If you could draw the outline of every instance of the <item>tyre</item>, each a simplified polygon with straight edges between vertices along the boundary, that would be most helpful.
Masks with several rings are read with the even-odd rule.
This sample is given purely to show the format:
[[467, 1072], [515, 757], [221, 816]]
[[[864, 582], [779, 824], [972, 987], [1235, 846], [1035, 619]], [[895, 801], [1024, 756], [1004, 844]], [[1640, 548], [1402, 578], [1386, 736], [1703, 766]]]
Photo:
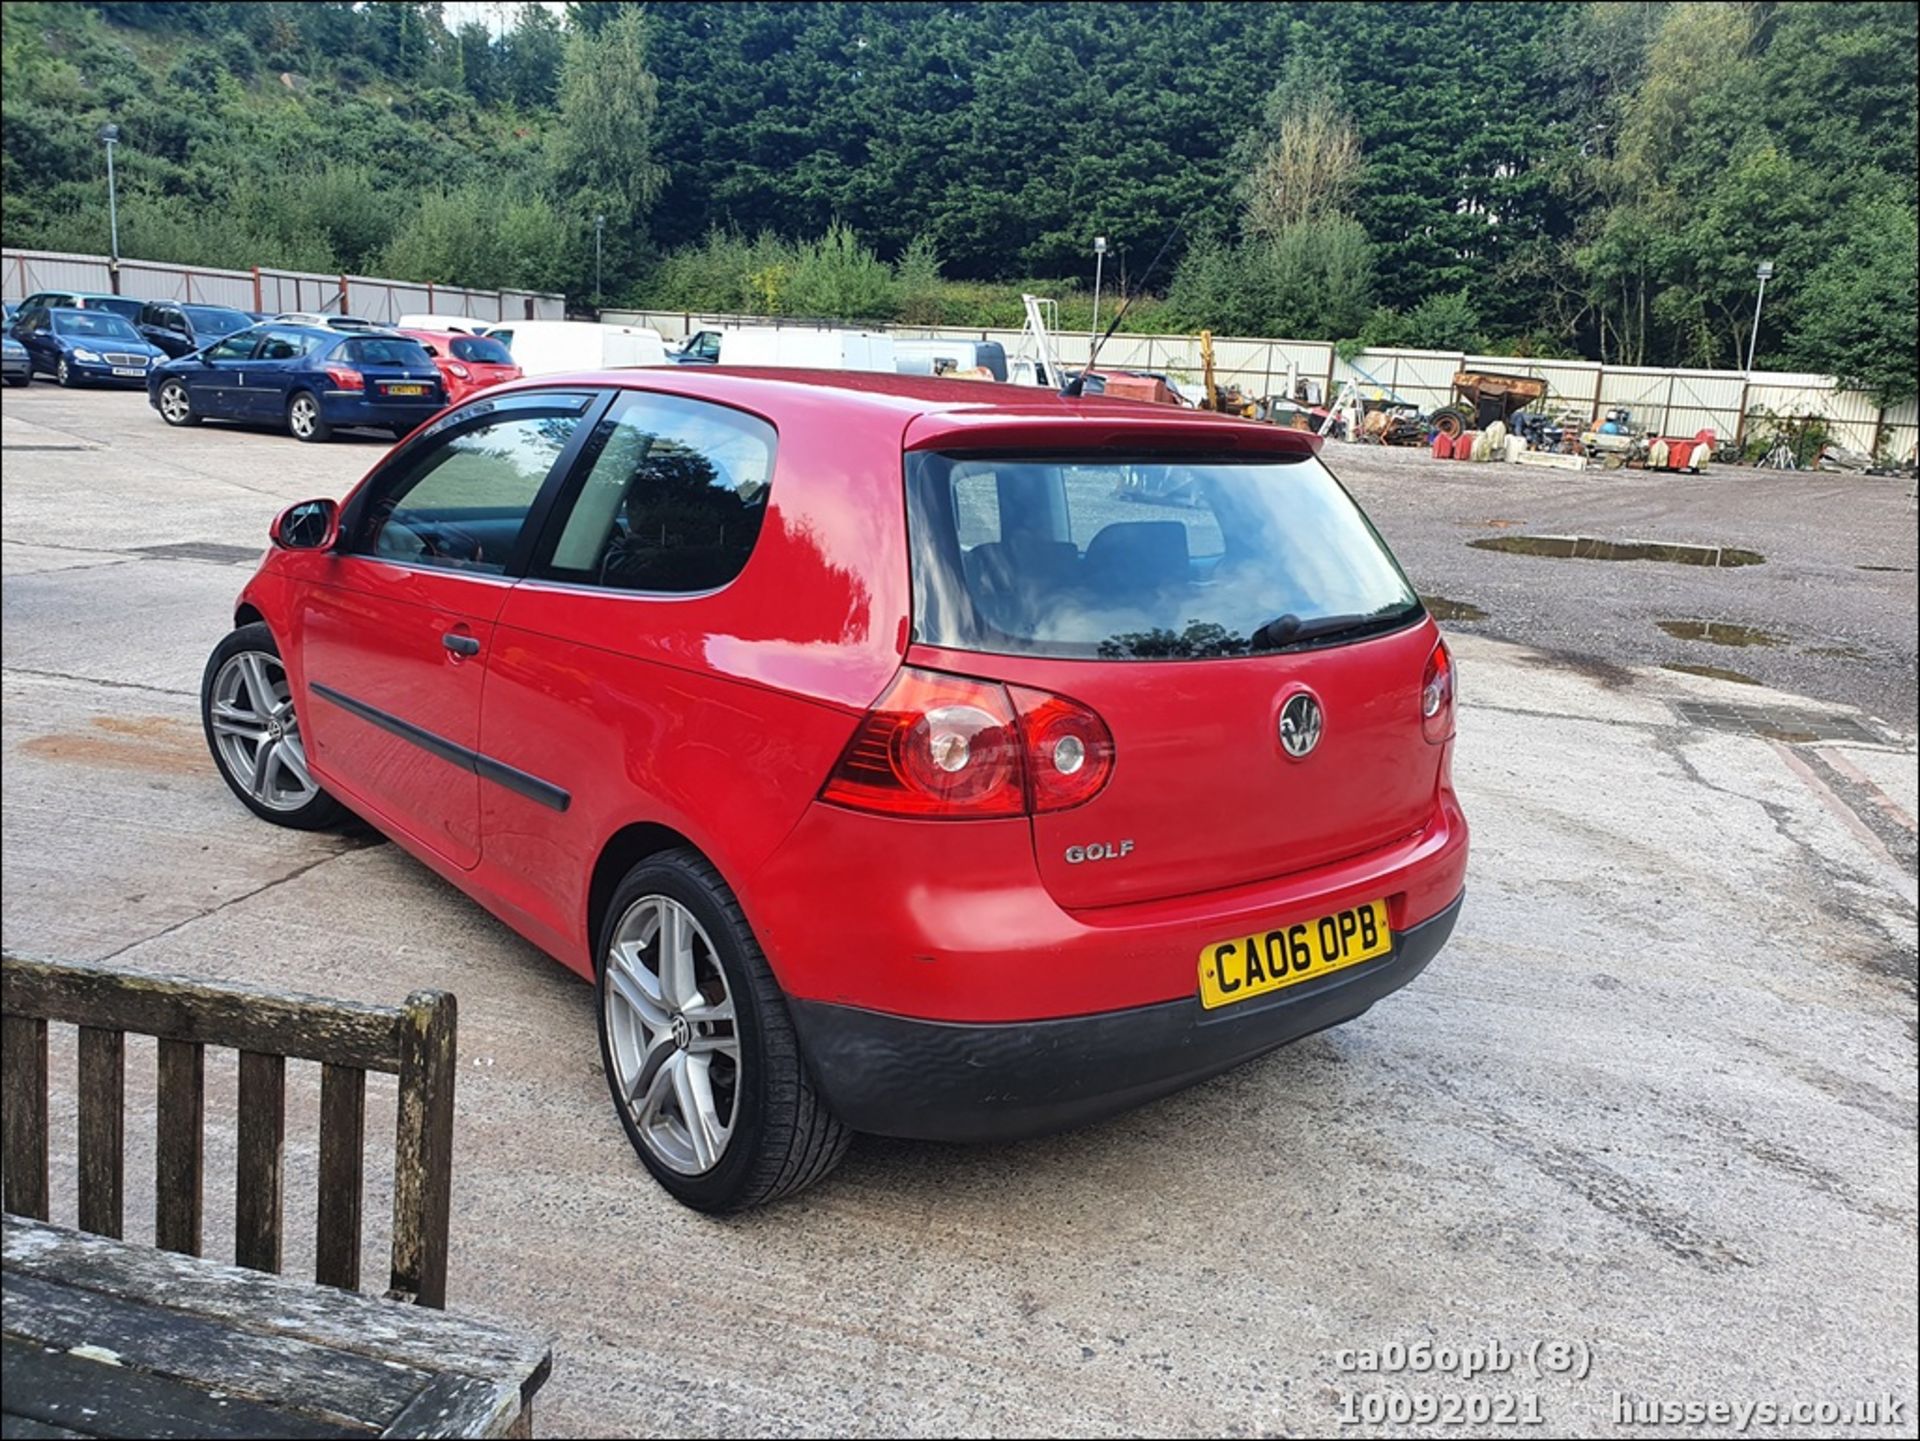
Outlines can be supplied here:
[[204, 670], [201, 691], [203, 729], [218, 770], [235, 795], [257, 816], [276, 825], [303, 830], [325, 829], [347, 819], [348, 811], [318, 787], [307, 770], [304, 746], [285, 671], [273, 636], [264, 624], [254, 623], [235, 629], [215, 647]]
[[170, 379], [162, 384], [158, 394], [158, 409], [164, 422], [174, 427], [197, 425], [201, 419], [192, 409], [190, 397], [184, 383], [177, 379]]
[[1469, 428], [1471, 417], [1463, 410], [1457, 407], [1444, 407], [1432, 413], [1429, 419], [1429, 429], [1451, 439], [1457, 437]]
[[6, 376], [6, 385], [11, 388], [20, 388], [28, 386], [30, 382], [30, 375]]
[[79, 376], [70, 369], [67, 361], [64, 357], [58, 360], [55, 370], [55, 377], [58, 384], [65, 388], [77, 388], [81, 383]]
[[795, 1193], [826, 1176], [844, 1155], [851, 1137], [815, 1089], [788, 1017], [785, 999], [734, 895], [710, 862], [684, 848], [655, 855], [634, 866], [614, 892], [600, 933], [596, 969], [596, 1007], [602, 1061], [614, 1106], [631, 1143], [654, 1178], [683, 1205], [712, 1214], [741, 1210]]
[[326, 442], [331, 438], [332, 428], [323, 418], [317, 398], [308, 391], [298, 391], [290, 398], [287, 415], [288, 428], [297, 440], [312, 443]]

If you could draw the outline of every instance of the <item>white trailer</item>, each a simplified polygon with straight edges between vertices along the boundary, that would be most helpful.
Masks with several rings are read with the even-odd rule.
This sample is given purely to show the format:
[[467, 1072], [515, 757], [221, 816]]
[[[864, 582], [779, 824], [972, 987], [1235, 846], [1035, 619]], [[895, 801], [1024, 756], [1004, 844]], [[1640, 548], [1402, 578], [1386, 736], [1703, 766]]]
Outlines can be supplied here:
[[765, 326], [728, 329], [720, 333], [718, 364], [725, 366], [744, 366], [890, 372], [896, 369], [895, 342], [891, 335], [866, 331]]

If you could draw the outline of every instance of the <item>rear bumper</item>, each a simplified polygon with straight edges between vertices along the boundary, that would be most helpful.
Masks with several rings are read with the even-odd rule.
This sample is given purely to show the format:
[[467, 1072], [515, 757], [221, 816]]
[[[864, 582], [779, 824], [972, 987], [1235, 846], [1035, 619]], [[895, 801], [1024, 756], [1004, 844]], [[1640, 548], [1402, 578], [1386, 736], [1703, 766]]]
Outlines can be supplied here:
[[419, 400], [368, 400], [353, 392], [323, 391], [320, 396], [320, 408], [323, 419], [331, 426], [405, 427], [411, 430], [444, 408], [446, 402], [439, 393]]
[[1300, 1038], [1354, 1018], [1422, 972], [1452, 933], [1465, 893], [1432, 918], [1396, 933], [1390, 955], [1244, 1005], [1208, 1013], [1195, 997], [1124, 1010], [1050, 1020], [997, 1024], [926, 1021], [815, 1001], [790, 1001], [794, 1022], [813, 1074], [839, 1119], [855, 1130], [904, 1138], [945, 1141], [1011, 1140], [1082, 1125], [1166, 1095]]

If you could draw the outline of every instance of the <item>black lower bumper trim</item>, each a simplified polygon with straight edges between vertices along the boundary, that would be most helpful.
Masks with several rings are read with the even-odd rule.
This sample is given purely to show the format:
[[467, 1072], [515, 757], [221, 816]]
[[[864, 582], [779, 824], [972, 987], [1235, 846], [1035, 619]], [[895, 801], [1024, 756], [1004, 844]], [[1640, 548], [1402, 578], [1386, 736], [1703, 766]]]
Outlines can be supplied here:
[[1464, 893], [1443, 912], [1397, 935], [1391, 955], [1245, 1005], [1207, 1013], [1196, 997], [1121, 1011], [1023, 1023], [983, 1024], [920, 1020], [816, 1001], [792, 1000], [793, 1021], [816, 1080], [841, 1121], [857, 1131], [914, 1139], [960, 1141], [1017, 1139], [1082, 1125], [1179, 1090], [1293, 1041], [1353, 1018], [1418, 975], [1445, 943], [1457, 920]]

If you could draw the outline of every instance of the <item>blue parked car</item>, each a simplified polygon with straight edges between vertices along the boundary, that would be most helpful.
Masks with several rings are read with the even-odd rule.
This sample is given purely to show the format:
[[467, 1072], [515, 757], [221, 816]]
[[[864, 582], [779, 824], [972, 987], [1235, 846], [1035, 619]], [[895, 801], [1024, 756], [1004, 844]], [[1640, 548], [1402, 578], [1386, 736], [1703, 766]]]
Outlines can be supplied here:
[[302, 325], [265, 324], [232, 334], [201, 350], [158, 366], [147, 379], [150, 402], [169, 426], [194, 425], [205, 419], [237, 420], [284, 425], [299, 441], [326, 442], [339, 427], [374, 427], [403, 436], [446, 404], [441, 380], [432, 360], [416, 341], [397, 335], [342, 332]]
[[151, 366], [166, 358], [164, 353], [142, 338], [129, 319], [105, 309], [42, 308], [22, 311], [12, 332], [28, 352], [31, 372], [53, 374], [61, 386], [72, 387], [87, 383], [140, 384], [147, 380]]
[[0, 334], [0, 351], [4, 352], [0, 359], [0, 373], [4, 374], [5, 384], [12, 387], [28, 386], [31, 376], [31, 362], [25, 347], [9, 333]]

